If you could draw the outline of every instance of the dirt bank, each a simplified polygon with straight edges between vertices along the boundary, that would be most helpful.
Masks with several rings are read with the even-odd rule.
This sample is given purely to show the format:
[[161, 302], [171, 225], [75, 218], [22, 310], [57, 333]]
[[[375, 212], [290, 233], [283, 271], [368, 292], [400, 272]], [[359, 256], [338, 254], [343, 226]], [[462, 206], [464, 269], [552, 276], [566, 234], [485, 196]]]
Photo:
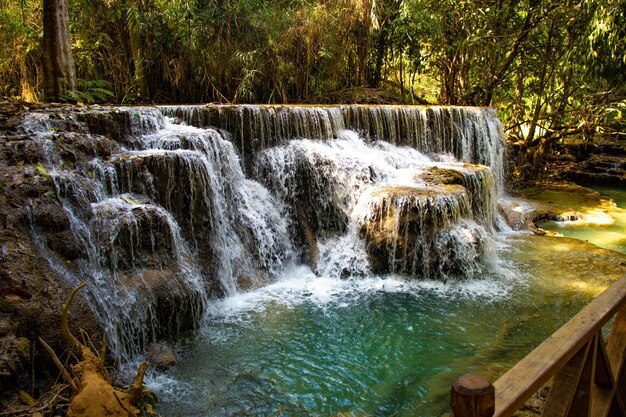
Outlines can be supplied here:
[[[43, 235], [67, 254], [67, 266], [71, 267], [71, 258], [75, 255], [76, 247], [67, 237], [69, 233], [69, 220], [57, 201], [52, 184], [45, 171], [37, 168], [44, 158], [40, 147], [20, 129], [20, 118], [30, 108], [21, 104], [0, 103], [0, 176], [2, 180], [0, 188], [0, 391], [3, 403], [14, 398], [15, 388], [24, 390], [36, 398], [49, 388], [58, 375], [58, 371], [47, 352], [39, 345], [38, 336], [47, 341], [64, 360], [68, 358], [67, 347], [60, 336], [61, 305], [74, 285], [65, 280], [39, 249], [32, 228], [37, 227], [44, 231]], [[74, 304], [71, 325], [75, 333], [80, 334], [79, 328], [83, 329], [97, 342], [101, 337], [99, 327], [84, 299], [78, 297]], [[4, 409], [4, 404], [0, 403], [0, 409]]]

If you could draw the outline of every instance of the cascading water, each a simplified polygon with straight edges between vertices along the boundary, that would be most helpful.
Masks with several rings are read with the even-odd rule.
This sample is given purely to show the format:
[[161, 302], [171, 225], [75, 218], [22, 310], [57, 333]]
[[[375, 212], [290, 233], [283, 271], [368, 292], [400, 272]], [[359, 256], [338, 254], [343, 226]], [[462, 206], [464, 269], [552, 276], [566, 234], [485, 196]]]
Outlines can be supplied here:
[[[92, 307], [103, 326], [113, 353], [126, 363], [157, 338], [173, 336], [198, 325], [210, 297], [235, 294], [238, 286], [257, 287], [279, 272], [283, 264], [291, 261], [295, 253], [287, 236], [288, 222], [283, 214], [284, 208], [264, 188], [244, 176], [234, 146], [214, 130], [171, 124], [153, 109], [135, 109], [125, 111], [127, 122], [118, 140], [124, 145], [102, 155], [95, 146], [101, 138], [90, 137], [80, 120], [108, 119], [113, 114], [120, 120], [119, 113], [88, 113], [58, 117], [34, 113], [25, 121], [26, 131], [37, 134], [47, 156], [49, 172], [70, 222], [75, 240], [85, 256], [74, 261], [75, 268], [66, 267], [66, 275], [74, 276], [74, 281], [88, 280]], [[64, 158], [64, 142], [84, 134], [94, 143], [93, 158], [80, 166]]]
[[[294, 211], [293, 218], [305, 219], [303, 227], [310, 228], [317, 237], [321, 256], [316, 266], [321, 275], [340, 276], [363, 275], [372, 271], [380, 273], [396, 272], [419, 276], [471, 276], [487, 263], [483, 250], [487, 240], [484, 227], [492, 228], [495, 216], [494, 180], [488, 168], [466, 167], [458, 163], [438, 163], [412, 148], [399, 147], [383, 142], [367, 144], [354, 132], [344, 131], [336, 141], [293, 140], [286, 145], [271, 148], [257, 155], [256, 176], [277, 193], [280, 199]], [[438, 180], [456, 181], [461, 184], [436, 185]], [[468, 261], [456, 268], [454, 259]], [[440, 178], [443, 172], [455, 178]], [[459, 228], [466, 229], [469, 233], [457, 233]]]
[[[447, 411], [450, 381], [460, 374], [476, 371], [496, 378], [626, 268], [617, 255], [568, 240], [552, 240], [511, 234], [520, 244], [501, 239], [502, 222], [496, 207], [504, 177], [504, 145], [495, 110], [451, 107], [345, 106], [204, 106], [142, 108], [55, 108], [27, 113], [22, 126], [30, 140], [14, 137], [12, 150], [34, 145], [39, 152], [8, 152], [18, 167], [21, 155], [36, 155], [25, 170], [11, 177], [12, 188], [28, 175], [34, 198], [29, 210], [32, 240], [53, 271], [73, 286], [87, 280], [88, 290], [81, 291], [108, 338], [108, 345], [124, 365], [143, 355], [150, 343], [178, 339], [179, 362], [165, 373], [149, 374], [150, 385], [159, 391], [163, 416], [224, 416], [245, 415], [316, 416], [323, 415], [438, 416]], [[590, 280], [587, 264], [579, 259], [587, 252], [600, 272]]]
[[208, 106], [164, 107], [159, 108], [166, 115], [177, 118], [188, 124], [200, 127], [214, 126], [230, 133], [246, 164], [261, 150], [282, 144], [292, 139], [331, 140], [339, 137], [341, 132], [347, 129], [357, 132], [367, 141], [381, 140], [400, 146], [411, 147], [436, 159], [450, 154], [459, 162], [488, 165], [496, 177], [497, 186], [501, 189], [504, 179], [504, 142], [502, 136], [502, 127], [494, 109], [488, 108], [385, 106], [358, 106], [350, 105], [319, 107], [277, 106], [224, 106], [206, 105]]
[[[199, 325], [217, 339], [231, 318], [228, 312], [235, 305], [234, 323], [255, 316], [257, 310], [245, 308], [247, 297], [261, 297], [273, 305], [294, 297], [304, 300], [305, 314], [325, 315], [307, 304], [312, 298], [341, 307], [371, 301], [376, 305], [387, 292], [408, 294], [462, 279], [492, 277], [496, 266], [492, 237], [498, 227], [496, 199], [503, 180], [503, 142], [493, 109], [335, 106], [331, 107], [199, 106], [148, 108], [106, 108], [30, 113], [24, 121], [24, 130], [37, 137], [46, 156], [46, 167], [71, 226], [72, 250], [51, 245], [42, 230], [33, 225], [42, 253], [74, 284], [85, 279], [89, 283], [87, 299], [105, 331], [111, 351], [125, 364], [142, 354], [151, 342], [174, 338]], [[232, 387], [235, 397], [264, 383], [263, 376], [236, 374]], [[324, 403], [319, 398], [296, 405], [289, 402], [287, 415], [315, 414], [313, 403]], [[490, 282], [488, 292], [506, 293], [506, 285]], [[253, 332], [242, 344], [252, 345], [262, 336]], [[247, 404], [244, 399], [240, 406], [214, 414], [228, 415]], [[293, 362], [316, 367], [305, 356]], [[287, 381], [295, 383], [298, 369], [294, 368]], [[308, 336], [292, 343], [312, 343]], [[251, 405], [251, 414], [266, 412]], [[349, 358], [336, 371], [345, 372]], [[358, 385], [359, 375], [347, 379]], [[274, 341], [281, 338], [268, 329]], [[320, 407], [320, 413], [337, 409]], [[240, 348], [231, 346], [225, 350], [235, 352]], [[381, 374], [370, 382], [384, 379]]]

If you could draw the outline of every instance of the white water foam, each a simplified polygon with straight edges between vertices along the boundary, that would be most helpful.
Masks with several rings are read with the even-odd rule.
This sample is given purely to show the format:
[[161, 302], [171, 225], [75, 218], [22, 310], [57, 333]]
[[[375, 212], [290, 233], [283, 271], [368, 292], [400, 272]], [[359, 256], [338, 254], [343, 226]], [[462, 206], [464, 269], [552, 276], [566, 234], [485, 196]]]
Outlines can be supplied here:
[[[130, 124], [124, 130], [122, 144], [130, 149], [101, 159], [95, 159], [86, 167], [67, 173], [53, 166], [56, 162], [49, 158], [48, 163], [58, 194], [70, 218], [75, 236], [90, 257], [80, 274], [91, 275], [92, 291], [103, 301], [101, 317], [120, 330], [108, 328], [109, 337], [120, 339], [111, 344], [122, 360], [127, 360], [155, 338], [154, 333], [162, 323], [156, 323], [156, 304], [147, 300], [144, 317], [132, 326], [133, 306], [141, 301], [131, 287], [118, 289], [116, 264], [122, 250], [128, 249], [129, 264], [124, 272], [131, 278], [144, 272], [136, 250], [143, 250], [139, 237], [147, 233], [140, 228], [140, 221], [154, 221], [164, 226], [181, 273], [181, 284], [200, 297], [199, 307], [207, 296], [207, 286], [216, 279], [221, 283], [222, 294], [231, 297], [209, 303], [207, 315], [225, 318], [261, 309], [270, 303], [332, 305], [348, 304], [378, 293], [405, 293], [418, 296], [425, 291], [447, 297], [479, 297], [486, 300], [507, 296], [507, 280], [495, 277], [490, 264], [492, 253], [477, 253], [480, 239], [489, 239], [489, 215], [470, 215], [468, 194], [479, 194], [478, 189], [460, 193], [464, 210], [455, 209], [454, 223], [446, 223], [443, 231], [436, 236], [457, 265], [466, 253], [479, 262], [467, 265], [467, 272], [475, 278], [466, 282], [418, 280], [411, 281], [392, 276], [371, 276], [363, 237], [359, 235], [364, 215], [358, 208], [360, 198], [372, 187], [428, 187], [420, 175], [432, 167], [451, 168], [473, 175], [463, 164], [444, 154], [427, 156], [412, 147], [395, 145], [344, 129], [336, 109], [322, 124], [328, 127], [321, 136], [338, 134], [338, 140], [318, 141], [300, 139], [266, 150], [263, 155], [275, 175], [275, 181], [266, 187], [246, 177], [235, 145], [221, 131], [176, 124], [153, 109], [118, 109]], [[298, 204], [312, 206], [309, 222], [321, 224], [316, 235], [320, 258], [316, 274], [306, 266], [280, 273], [294, 261], [297, 242], [292, 233]], [[60, 114], [59, 119], [37, 114], [25, 123], [27, 132], [42, 135], [44, 148], [52, 153], [55, 142], [44, 137], [62, 130], [76, 132], [89, 130], [77, 117]], [[309, 163], [304, 167], [314, 172], [309, 177], [319, 181], [316, 195], [312, 199], [288, 201], [299, 182], [287, 183], [294, 161]], [[238, 280], [255, 280], [255, 274], [277, 282], [242, 295], [237, 293]], [[201, 277], [198, 252], [199, 241], [212, 245], [204, 253], [212, 260]], [[112, 262], [107, 261], [97, 240], [98, 236], [106, 238]], [[442, 207], [442, 216], [450, 214], [434, 198], [426, 206], [435, 211]], [[475, 147], [466, 141], [462, 154], [470, 160]], [[135, 340], [139, 327], [148, 326], [140, 342]], [[153, 253], [158, 247], [151, 231], [149, 248]], [[126, 233], [129, 243], [116, 241], [118, 232]], [[488, 206], [492, 204], [490, 193], [480, 200]], [[473, 126], [463, 137], [475, 137]], [[106, 112], [81, 116], [106, 117]], [[395, 114], [390, 108], [380, 113]], [[458, 146], [442, 147], [447, 152]], [[307, 136], [307, 127], [298, 137]], [[285, 203], [293, 203], [290, 213]], [[419, 200], [419, 195], [405, 205]], [[449, 143], [455, 135], [447, 135]]]
[[471, 299], [483, 303], [499, 301], [508, 297], [514, 285], [518, 285], [520, 276], [513, 272], [505, 270], [506, 266], [502, 265], [501, 271], [505, 274], [489, 274], [484, 277], [465, 281], [411, 280], [393, 275], [343, 279], [335, 277], [316, 275], [308, 266], [299, 266], [288, 270], [275, 282], [263, 288], [210, 302], [207, 311], [207, 318], [213, 320], [242, 322], [251, 314], [261, 313], [271, 306], [277, 304], [290, 308], [305, 304], [310, 304], [322, 308], [340, 308], [359, 303], [371, 297], [381, 294], [404, 294], [420, 297], [427, 294], [444, 298], [463, 299]]

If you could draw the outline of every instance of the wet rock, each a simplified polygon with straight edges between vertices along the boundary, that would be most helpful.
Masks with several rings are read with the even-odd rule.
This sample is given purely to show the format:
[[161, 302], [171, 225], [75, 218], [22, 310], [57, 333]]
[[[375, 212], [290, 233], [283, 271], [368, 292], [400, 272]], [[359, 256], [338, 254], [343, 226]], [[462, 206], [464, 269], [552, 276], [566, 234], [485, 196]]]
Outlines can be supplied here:
[[0, 317], [0, 337], [2, 337], [12, 333], [15, 333], [16, 329], [16, 324], [11, 320], [7, 317]]
[[585, 184], [625, 185], [626, 185], [626, 156], [601, 155], [597, 154], [591, 156], [582, 162], [572, 166], [562, 174], [563, 177], [573, 181]]
[[449, 168], [443, 168], [435, 166], [426, 171], [422, 176], [423, 179], [430, 183], [435, 184], [458, 185], [465, 185], [464, 175], [458, 170]]
[[72, 231], [68, 229], [55, 233], [46, 233], [46, 242], [48, 247], [59, 255], [64, 261], [73, 261], [85, 256], [84, 249], [78, 244]]
[[6, 157], [9, 163], [17, 164], [20, 163], [35, 164], [46, 160], [42, 149], [40, 145], [36, 143], [26, 136], [22, 139], [14, 138], [6, 143], [5, 152]]
[[[283, 151], [284, 155], [279, 154], [282, 151], [270, 150], [258, 157], [257, 177], [266, 183], [270, 189], [276, 190], [284, 201], [291, 207], [293, 216], [304, 229], [298, 230], [300, 236], [304, 236], [307, 229], [317, 235], [321, 235], [345, 231], [349, 222], [349, 218], [346, 209], [347, 202], [350, 198], [351, 191], [346, 190], [345, 179], [333, 174], [337, 171], [336, 162], [324, 156], [309, 152], [299, 143], [290, 143]], [[367, 183], [374, 173], [368, 170], [357, 174]], [[275, 163], [276, 158], [284, 159], [285, 163]]]
[[470, 227], [458, 237], [453, 230], [462, 220], [470, 215], [470, 201], [465, 188], [458, 185], [446, 185], [435, 187], [422, 188], [406, 187], [378, 187], [365, 198], [366, 213], [361, 223], [360, 235], [365, 239], [372, 269], [375, 273], [401, 273], [420, 276], [438, 276], [457, 273], [471, 273], [471, 267], [464, 271], [467, 266], [460, 258], [475, 262], [481, 255], [481, 236]]
[[512, 228], [528, 228], [536, 234], [543, 235], [547, 234], [553, 236], [552, 232], [543, 230], [536, 224], [547, 221], [574, 221], [584, 218], [586, 210], [612, 205], [611, 201], [601, 196], [599, 192], [570, 182], [538, 182], [534, 186], [530, 186], [517, 194], [528, 199], [522, 208], [514, 201], [501, 202], [501, 209]]
[[70, 229], [70, 222], [62, 206], [56, 201], [43, 201], [34, 205], [32, 209], [33, 220], [35, 225], [41, 228], [42, 230], [50, 232], [60, 232]]
[[319, 261], [320, 256], [317, 241], [317, 237], [313, 229], [309, 223], [306, 213], [301, 204], [296, 208], [297, 214], [298, 225], [302, 233], [299, 235], [303, 236], [306, 243], [305, 252], [308, 263], [314, 271]]
[[621, 185], [626, 184], [626, 147], [622, 144], [611, 142], [577, 143], [562, 145], [558, 151], [551, 158], [551, 169], [557, 177], [563, 180], [572, 181], [582, 184]]
[[120, 150], [120, 144], [102, 135], [64, 133], [56, 140], [55, 149], [59, 156], [59, 163], [62, 161], [69, 168], [73, 167], [67, 163], [75, 164], [80, 161], [88, 160], [96, 157], [104, 159], [108, 159], [112, 153]]
[[514, 230], [520, 230], [528, 228], [530, 221], [527, 215], [525, 207], [521, 206], [518, 202], [507, 200], [498, 202], [498, 211], [501, 217], [510, 228]]
[[461, 185], [468, 191], [471, 200], [473, 217], [486, 226], [493, 226], [495, 221], [496, 203], [496, 185], [495, 178], [490, 168], [483, 165], [464, 164], [462, 167], [440, 167], [436, 166], [431, 168], [422, 174], [420, 178], [428, 183], [436, 186], [441, 185]]
[[[124, 144], [128, 144], [132, 142], [133, 136], [155, 132], [159, 126], [151, 124], [148, 120], [144, 120], [139, 112], [132, 108], [93, 108], [89, 111], [81, 112], [77, 114], [77, 120], [85, 124], [90, 133], [110, 137], [115, 141]], [[157, 109], [154, 114], [158, 114]]]
[[107, 201], [94, 205], [94, 218], [92, 227], [95, 231], [101, 257], [100, 259], [103, 266], [113, 271], [131, 271], [143, 268], [170, 268], [175, 261], [176, 255], [174, 251], [173, 232], [162, 209], [155, 206], [139, 204], [128, 198], [130, 202], [120, 201]]
[[144, 302], [152, 303], [152, 307], [156, 314], [156, 319], [159, 325], [156, 329], [159, 338], [172, 339], [184, 332], [196, 328], [199, 318], [203, 312], [199, 292], [192, 289], [181, 286], [182, 279], [180, 271], [175, 269], [153, 269], [145, 270], [139, 275], [128, 275], [121, 278], [127, 291], [135, 291], [143, 296]]
[[15, 383], [18, 377], [23, 370], [28, 368], [30, 357], [30, 343], [28, 339], [11, 334], [0, 338], [0, 392]]
[[172, 366], [176, 364], [177, 360], [176, 352], [174, 346], [168, 343], [161, 342], [159, 343], [153, 343], [149, 346], [148, 351], [148, 356], [151, 362], [157, 369], [162, 370], [166, 370]]

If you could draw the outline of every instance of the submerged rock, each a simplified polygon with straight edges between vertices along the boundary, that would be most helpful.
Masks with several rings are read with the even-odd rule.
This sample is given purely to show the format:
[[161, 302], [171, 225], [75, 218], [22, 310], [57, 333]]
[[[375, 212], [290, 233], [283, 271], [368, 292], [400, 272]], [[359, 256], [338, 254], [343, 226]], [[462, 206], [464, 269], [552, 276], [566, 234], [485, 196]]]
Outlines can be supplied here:
[[565, 237], [556, 237], [529, 235], [518, 235], [514, 238], [518, 241], [519, 250], [511, 253], [510, 257], [521, 267], [522, 272], [541, 277], [547, 281], [558, 281], [558, 285], [562, 286], [563, 290], [572, 290], [588, 292], [593, 295], [598, 295], [626, 273], [626, 255], [621, 253], [597, 247], [591, 243]]
[[158, 343], [152, 343], [148, 348], [148, 356], [151, 362], [157, 369], [161, 370], [165, 370], [176, 364], [177, 360], [177, 356], [176, 351], [173, 345], [163, 342]]

